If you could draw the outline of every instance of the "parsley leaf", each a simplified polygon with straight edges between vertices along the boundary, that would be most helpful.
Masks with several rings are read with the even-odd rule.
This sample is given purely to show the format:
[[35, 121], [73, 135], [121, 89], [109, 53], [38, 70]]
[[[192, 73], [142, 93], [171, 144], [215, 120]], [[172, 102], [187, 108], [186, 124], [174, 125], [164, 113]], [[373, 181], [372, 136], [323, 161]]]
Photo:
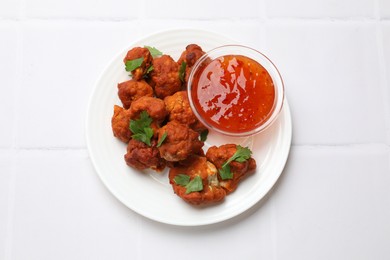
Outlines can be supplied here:
[[140, 118], [136, 120], [130, 120], [130, 124], [129, 127], [132, 133], [133, 133], [132, 138], [139, 141], [143, 142], [149, 146], [151, 146], [151, 139], [153, 135], [153, 130], [150, 126], [152, 122], [152, 120], [146, 111], [142, 111], [140, 115]]
[[233, 161], [242, 162], [244, 162], [249, 159], [252, 153], [250, 149], [246, 147], [245, 148], [239, 145], [236, 146], [237, 150], [236, 151], [230, 159], [229, 157], [229, 160], [225, 162], [223, 166], [228, 164]]
[[186, 194], [188, 194], [192, 192], [201, 191], [203, 190], [203, 183], [201, 177], [198, 175], [190, 181], [190, 176], [189, 176], [185, 174], [179, 174], [175, 176], [174, 181], [177, 185], [184, 186], [186, 189]]
[[230, 165], [228, 164], [223, 166], [222, 167], [219, 171], [220, 175], [222, 179], [222, 180], [231, 179], [233, 178], [233, 174], [230, 169]]
[[147, 70], [146, 73], [147, 74], [154, 70], [154, 68], [152, 64]]
[[209, 131], [208, 129], [205, 130], [200, 133], [200, 141], [204, 142], [208, 139], [207, 138]]
[[182, 83], [183, 82], [184, 82], [185, 77], [185, 73], [187, 64], [184, 60], [181, 64], [180, 68], [179, 69], [179, 77]]
[[186, 194], [188, 194], [192, 192], [201, 191], [203, 190], [203, 185], [201, 177], [198, 175], [193, 179], [185, 186], [186, 188]]
[[229, 164], [233, 161], [242, 162], [244, 162], [249, 159], [252, 153], [250, 149], [246, 147], [245, 148], [239, 145], [237, 145], [236, 148], [237, 149], [233, 156], [228, 159], [222, 166], [222, 167], [219, 171], [220, 175], [223, 180], [228, 179], [232, 179], [233, 177], [233, 173], [231, 173]]
[[153, 58], [154, 58], [163, 54], [163, 53], [154, 47], [148, 46], [143, 46], [148, 49]]
[[179, 185], [182, 186], [186, 186], [190, 181], [190, 176], [189, 176], [185, 174], [179, 174], [174, 177], [174, 182]]
[[130, 72], [138, 68], [142, 65], [144, 58], [142, 57], [140, 58], [138, 58], [133, 60], [129, 60], [125, 62], [125, 70], [129, 72]]
[[160, 147], [165, 140], [167, 136], [167, 132], [164, 132], [157, 145], [157, 147]]

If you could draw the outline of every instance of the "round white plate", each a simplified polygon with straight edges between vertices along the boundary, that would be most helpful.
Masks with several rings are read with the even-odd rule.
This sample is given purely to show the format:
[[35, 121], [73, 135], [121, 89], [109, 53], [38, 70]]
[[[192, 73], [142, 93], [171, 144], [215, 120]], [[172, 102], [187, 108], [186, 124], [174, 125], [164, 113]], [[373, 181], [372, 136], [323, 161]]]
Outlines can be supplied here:
[[250, 146], [258, 166], [256, 172], [252, 174], [242, 181], [236, 191], [228, 195], [222, 203], [205, 207], [195, 207], [186, 203], [174, 193], [168, 181], [167, 170], [161, 173], [157, 173], [150, 171], [137, 171], [127, 166], [124, 160], [127, 145], [113, 137], [111, 126], [111, 120], [114, 104], [122, 105], [117, 95], [117, 84], [130, 78], [124, 69], [123, 58], [131, 47], [148, 45], [155, 47], [164, 53], [169, 54], [176, 60], [188, 44], [197, 43], [206, 51], [221, 45], [236, 43], [236, 42], [218, 34], [197, 30], [187, 29], [185, 30], [172, 30], [150, 35], [131, 44], [128, 48], [117, 55], [107, 67], [97, 82], [89, 102], [86, 125], [86, 136], [89, 153], [93, 164], [100, 178], [113, 195], [129, 208], [146, 217], [164, 223], [185, 226], [195, 226], [216, 223], [229, 219], [245, 211], [262, 199], [275, 183], [281, 174], [286, 162], [290, 148], [292, 131], [290, 111], [286, 99], [282, 112], [276, 121], [264, 132], [253, 138], [245, 139], [226, 139], [211, 132], [204, 149], [211, 145], [234, 142]]

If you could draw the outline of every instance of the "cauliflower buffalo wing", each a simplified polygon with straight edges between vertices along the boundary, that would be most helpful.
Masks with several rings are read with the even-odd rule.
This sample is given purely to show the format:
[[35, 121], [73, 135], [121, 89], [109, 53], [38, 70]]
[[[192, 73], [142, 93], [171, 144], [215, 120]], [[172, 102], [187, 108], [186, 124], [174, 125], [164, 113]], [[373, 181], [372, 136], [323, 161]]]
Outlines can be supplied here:
[[[218, 172], [215, 166], [206, 159], [206, 157], [196, 156], [192, 156], [188, 165], [171, 168], [169, 172], [169, 179], [175, 193], [185, 201], [191, 204], [197, 205], [202, 204], [207, 204], [217, 202], [223, 200], [226, 195], [226, 191], [219, 185], [218, 176], [217, 178]], [[195, 189], [190, 187], [188, 183], [194, 180], [198, 182]], [[186, 180], [188, 181], [180, 181], [180, 178]]]
[[[170, 162], [175, 162], [184, 160], [190, 156], [190, 155], [202, 153], [203, 142], [199, 140], [199, 134], [187, 126], [176, 121], [169, 121], [166, 125], [159, 129], [158, 134], [158, 141], [162, 145], [158, 148], [160, 153], [161, 157]], [[163, 136], [165, 136], [165, 140], [163, 140]]]
[[132, 102], [144, 96], [153, 97], [153, 88], [147, 83], [143, 80], [139, 80], [139, 81], [132, 79], [118, 84], [118, 96], [122, 103], [124, 108], [127, 109], [129, 108]]
[[185, 83], [188, 83], [188, 79], [193, 66], [200, 57], [205, 54], [201, 47], [196, 44], [191, 44], [187, 46], [185, 51], [183, 51], [178, 61], [177, 62], [179, 66], [183, 63], [181, 62], [186, 62], [185, 81]]
[[144, 143], [134, 139], [129, 141], [127, 148], [127, 152], [124, 157], [127, 165], [135, 168], [141, 170], [145, 169], [150, 168], [156, 171], [162, 171], [165, 167], [166, 163], [165, 160], [160, 157], [158, 149], [156, 147], [156, 141], [152, 140], [151, 146], [149, 146]]
[[152, 97], [145, 96], [138, 99], [132, 102], [130, 108], [129, 107], [130, 117], [132, 120], [137, 119], [142, 111], [146, 111], [150, 117], [155, 121], [153, 122], [159, 123], [163, 122], [168, 114], [167, 110], [166, 110], [164, 101], [160, 99]]
[[114, 108], [114, 113], [111, 120], [112, 129], [114, 136], [118, 138], [122, 141], [126, 143], [131, 139], [132, 134], [129, 128], [130, 119], [130, 115], [129, 110], [127, 110], [119, 106], [115, 105]]
[[138, 80], [142, 79], [147, 73], [149, 69], [152, 64], [153, 59], [148, 49], [143, 47], [135, 47], [130, 50], [127, 53], [127, 54], [123, 60], [126, 65], [126, 62], [138, 59], [143, 58], [143, 60], [141, 65], [135, 69], [131, 71], [132, 77], [133, 79]]
[[202, 49], [201, 47], [196, 44], [191, 44], [187, 46], [186, 49], [181, 55], [178, 61], [178, 64], [180, 64], [184, 61], [185, 63], [186, 61], [187, 67], [192, 67], [200, 57], [204, 55], [205, 53]]
[[[229, 193], [233, 192], [237, 187], [242, 178], [243, 178], [249, 173], [253, 171], [256, 167], [256, 162], [253, 158], [249, 158], [243, 162], [239, 162], [235, 161], [230, 162], [230, 170], [233, 174], [233, 179], [222, 180], [219, 175], [220, 181], [220, 185]], [[218, 147], [214, 146], [209, 148], [206, 154], [206, 158], [211, 162], [219, 169], [221, 169], [223, 164], [231, 158], [235, 154], [237, 150], [237, 146], [234, 144], [226, 144]]]
[[165, 98], [164, 100], [167, 110], [169, 114], [169, 121], [177, 121], [183, 124], [187, 125], [195, 131], [200, 132], [207, 128], [201, 123], [199, 121], [196, 117], [191, 109], [186, 91], [179, 91], [172, 95]]
[[170, 56], [166, 55], [161, 55], [163, 56], [153, 59], [153, 69], [150, 73], [150, 80], [149, 82], [154, 88], [155, 93], [157, 97], [162, 99], [173, 94], [178, 91], [182, 89], [182, 83], [179, 77], [179, 66]]

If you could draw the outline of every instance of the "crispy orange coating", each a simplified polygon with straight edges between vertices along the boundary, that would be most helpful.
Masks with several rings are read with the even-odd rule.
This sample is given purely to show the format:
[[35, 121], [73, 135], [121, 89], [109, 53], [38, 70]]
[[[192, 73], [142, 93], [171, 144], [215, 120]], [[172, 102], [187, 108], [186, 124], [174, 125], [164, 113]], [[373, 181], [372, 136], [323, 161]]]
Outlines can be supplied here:
[[127, 109], [129, 108], [132, 102], [144, 96], [147, 96], [152, 97], [153, 95], [153, 89], [146, 81], [142, 80], [137, 81], [133, 79], [126, 81], [118, 84], [118, 96], [122, 103], [124, 108]]
[[196, 44], [191, 44], [187, 46], [185, 51], [183, 51], [178, 61], [176, 62], [180, 65], [179, 66], [183, 63], [181, 62], [186, 62], [186, 68], [185, 75], [184, 79], [185, 83], [188, 83], [188, 79], [193, 66], [200, 57], [205, 54], [201, 47]]
[[202, 152], [203, 142], [199, 140], [199, 134], [190, 128], [186, 125], [181, 124], [176, 121], [169, 121], [166, 125], [159, 129], [158, 134], [158, 142], [162, 141], [162, 138], [165, 132], [166, 133], [166, 137], [161, 146], [158, 148], [161, 156], [168, 161], [173, 162], [184, 160], [188, 157], [193, 154], [198, 154]]
[[158, 98], [150, 97], [146, 96], [138, 99], [132, 102], [130, 108], [129, 107], [130, 114], [130, 118], [134, 120], [139, 118], [139, 116], [142, 111], [146, 111], [153, 120], [157, 123], [159, 123], [163, 122], [168, 114], [167, 110], [166, 110], [164, 101]]
[[187, 125], [195, 131], [200, 132], [207, 128], [201, 123], [199, 121], [191, 109], [186, 91], [179, 91], [172, 95], [165, 98], [164, 100], [167, 110], [169, 114], [169, 121], [177, 121], [183, 124]]
[[130, 115], [129, 110], [124, 109], [120, 106], [114, 105], [114, 113], [111, 120], [112, 129], [114, 136], [118, 138], [122, 141], [126, 143], [130, 140], [132, 134], [129, 128], [130, 119]]
[[185, 51], [183, 51], [178, 61], [179, 66], [183, 61], [186, 62], [187, 66], [188, 67], [192, 67], [201, 56], [205, 54], [201, 47], [196, 44], [191, 44], [187, 46]]
[[158, 149], [156, 147], [156, 141], [154, 140], [151, 141], [151, 146], [137, 140], [131, 139], [128, 144], [127, 148], [127, 152], [124, 157], [127, 165], [136, 168], [140, 170], [144, 170], [145, 169], [150, 168], [156, 171], [162, 171], [165, 167], [166, 163], [165, 160], [160, 157]]
[[[169, 179], [175, 193], [185, 201], [191, 204], [197, 205], [202, 204], [208, 204], [217, 202], [223, 200], [226, 195], [226, 191], [220, 187], [217, 176], [218, 172], [215, 166], [206, 159], [206, 157], [196, 156], [191, 156], [191, 162], [187, 166], [183, 166], [171, 168], [169, 172]], [[203, 190], [194, 192], [186, 193], [186, 187], [176, 184], [174, 178], [180, 174], [184, 174], [189, 176], [192, 181], [197, 175], [201, 177], [203, 186]]]
[[139, 47], [135, 47], [128, 51], [123, 61], [124, 61], [125, 64], [127, 61], [134, 60], [139, 58], [143, 58], [143, 62], [142, 62], [141, 66], [132, 71], [131, 72], [133, 79], [138, 80], [142, 79], [145, 75], [152, 64], [153, 59], [148, 49], [147, 48]]
[[[233, 192], [237, 187], [242, 178], [243, 178], [249, 173], [253, 171], [256, 167], [256, 162], [253, 158], [249, 158], [249, 159], [241, 163], [233, 160], [230, 164], [230, 169], [233, 174], [233, 179], [227, 180], [222, 180], [219, 175], [220, 185], [229, 193]], [[233, 156], [237, 149], [235, 144], [226, 144], [218, 147], [214, 146], [209, 148], [206, 154], [206, 158], [211, 162], [219, 169], [221, 169], [223, 164], [231, 157]]]
[[166, 55], [161, 55], [163, 56], [153, 59], [153, 69], [150, 73], [150, 84], [154, 87], [155, 93], [158, 98], [164, 98], [173, 94], [178, 91], [182, 89], [182, 83], [179, 77], [179, 66], [170, 56]]

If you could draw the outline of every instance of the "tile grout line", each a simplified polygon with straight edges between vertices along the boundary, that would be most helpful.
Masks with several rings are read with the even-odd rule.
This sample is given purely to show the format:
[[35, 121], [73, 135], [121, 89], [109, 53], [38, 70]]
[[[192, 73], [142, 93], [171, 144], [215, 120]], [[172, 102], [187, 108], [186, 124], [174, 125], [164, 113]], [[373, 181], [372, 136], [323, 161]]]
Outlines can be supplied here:
[[384, 119], [385, 123], [386, 135], [386, 139], [387, 145], [390, 145], [390, 105], [388, 101], [390, 97], [390, 92], [387, 86], [388, 86], [390, 79], [386, 72], [386, 68], [390, 65], [386, 63], [384, 50], [385, 50], [383, 33], [381, 21], [380, 16], [379, 0], [376, 0], [375, 10], [377, 18], [377, 22], [375, 26], [376, 34], [377, 48], [379, 64], [381, 70], [379, 74], [384, 75], [380, 79], [381, 88], [382, 92], [382, 100], [384, 104], [385, 113], [385, 117]]
[[82, 17], [70, 17], [66, 16], [62, 17], [26, 17], [24, 8], [21, 9], [19, 17], [0, 17], [0, 22], [4, 21], [27, 22], [34, 21], [51, 22], [55, 21], [72, 22], [95, 22], [112, 23], [131, 22], [147, 20], [152, 21], [163, 21], [167, 20], [172, 21], [201, 22], [235, 22], [239, 21], [244, 22], [264, 21], [275, 22], [346, 22], [344, 23], [353, 22], [390, 22], [390, 18], [371, 17], [367, 16], [359, 17], [300, 17], [287, 17], [269, 17], [264, 10], [264, 18], [263, 16], [248, 18], [219, 18], [215, 19], [201, 18], [192, 18], [188, 19], [184, 18], [145, 18], [144, 11], [141, 12], [141, 16], [130, 18], [120, 18], [92, 17], [88, 18]]
[[[18, 147], [19, 125], [19, 98], [21, 90], [22, 81], [20, 75], [22, 72], [19, 70], [17, 70], [16, 77], [16, 86], [13, 99], [13, 103], [15, 107], [13, 114], [13, 129], [11, 151], [13, 155], [11, 161], [11, 174], [9, 182], [8, 191], [8, 202], [9, 208], [7, 216], [6, 233], [5, 250], [5, 254], [4, 256], [6, 260], [10, 260], [13, 258], [14, 236], [15, 203], [16, 187], [17, 157], [19, 151]], [[17, 33], [17, 54], [16, 61], [17, 67], [22, 68], [23, 60], [23, 46], [24, 42], [23, 31], [22, 23], [18, 22], [16, 23]], [[19, 5], [19, 18], [25, 18], [25, 0], [20, 0]]]
[[[22, 82], [20, 75], [20, 70], [17, 70], [15, 82], [16, 84], [14, 92], [13, 101], [14, 108], [13, 113], [12, 130], [13, 128], [12, 136], [11, 149], [7, 149], [12, 153], [11, 166], [11, 174], [9, 182], [8, 191], [8, 201], [9, 209], [7, 213], [6, 235], [5, 246], [5, 254], [4, 256], [6, 260], [12, 260], [13, 244], [13, 239], [15, 211], [15, 204], [16, 182], [16, 170], [18, 149], [19, 123], [19, 109], [18, 102], [21, 90], [21, 86]], [[16, 23], [17, 37], [16, 67], [23, 68], [23, 32], [22, 26], [20, 22]], [[19, 16], [22, 17], [24, 16], [24, 1], [22, 0], [19, 7]]]
[[7, 214], [6, 233], [5, 246], [5, 250], [4, 259], [7, 260], [11, 260], [12, 258], [13, 246], [13, 238], [15, 211], [15, 200], [16, 178], [15, 174], [16, 170], [17, 156], [17, 151], [13, 151], [13, 154], [11, 160], [11, 176], [9, 181], [8, 192], [8, 204], [9, 206]]

